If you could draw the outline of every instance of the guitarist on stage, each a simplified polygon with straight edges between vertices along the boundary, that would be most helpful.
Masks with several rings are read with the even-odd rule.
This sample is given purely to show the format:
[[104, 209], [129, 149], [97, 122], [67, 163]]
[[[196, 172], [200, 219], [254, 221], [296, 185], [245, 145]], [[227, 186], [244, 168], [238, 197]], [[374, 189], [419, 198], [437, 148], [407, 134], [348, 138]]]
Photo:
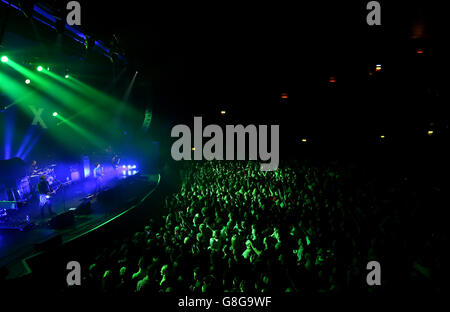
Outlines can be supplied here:
[[49, 197], [53, 192], [53, 191], [50, 186], [45, 175], [40, 176], [40, 182], [38, 183], [37, 188], [39, 195], [39, 206], [41, 213], [42, 218], [44, 218], [44, 210], [47, 206], [49, 213], [50, 216], [54, 214], [52, 210], [51, 202]]
[[94, 173], [94, 177], [96, 182], [96, 186], [95, 193], [99, 193], [102, 189], [103, 181], [103, 174], [101, 166], [99, 163], [96, 163], [93, 173]]
[[116, 154], [115, 154], [112, 159], [112, 165], [115, 170], [117, 170], [120, 164], [120, 157]]

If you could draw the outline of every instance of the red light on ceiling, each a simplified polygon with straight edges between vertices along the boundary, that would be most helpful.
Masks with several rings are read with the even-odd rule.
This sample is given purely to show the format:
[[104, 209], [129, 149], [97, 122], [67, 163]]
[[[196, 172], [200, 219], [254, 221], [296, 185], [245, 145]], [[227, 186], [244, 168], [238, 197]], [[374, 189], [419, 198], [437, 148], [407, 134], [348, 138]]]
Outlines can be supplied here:
[[422, 48], [418, 48], [416, 51], [417, 54], [423, 54], [424, 53], [424, 49]]
[[288, 99], [288, 94], [286, 93], [281, 93], [281, 99]]
[[332, 75], [329, 79], [329, 83], [336, 83], [336, 78], [333, 76]]

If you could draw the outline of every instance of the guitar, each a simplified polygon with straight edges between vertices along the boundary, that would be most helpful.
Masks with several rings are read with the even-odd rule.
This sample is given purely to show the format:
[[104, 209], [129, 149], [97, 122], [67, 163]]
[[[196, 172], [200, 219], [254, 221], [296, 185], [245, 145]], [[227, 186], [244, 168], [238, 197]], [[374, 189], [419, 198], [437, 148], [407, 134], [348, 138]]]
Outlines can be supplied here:
[[72, 183], [72, 181], [67, 181], [67, 182], [59, 184], [58, 187], [48, 194], [45, 195], [47, 200], [52, 198], [58, 191], [61, 187]]

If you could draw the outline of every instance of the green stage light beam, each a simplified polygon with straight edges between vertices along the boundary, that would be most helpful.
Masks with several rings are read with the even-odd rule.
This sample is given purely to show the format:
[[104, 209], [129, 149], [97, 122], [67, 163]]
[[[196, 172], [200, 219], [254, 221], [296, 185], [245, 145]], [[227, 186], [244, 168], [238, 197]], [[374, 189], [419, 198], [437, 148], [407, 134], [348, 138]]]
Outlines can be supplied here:
[[[82, 96], [87, 97], [92, 101], [93, 99], [97, 104], [102, 106], [109, 111], [119, 109], [123, 110], [123, 102], [108, 95], [90, 86], [71, 76], [68, 77], [71, 79], [65, 79], [53, 73], [49, 72], [45, 72], [45, 73], [59, 82], [64, 85], [80, 93]], [[134, 108], [135, 107], [128, 106], [125, 111], [124, 115], [125, 114], [133, 118], [140, 118], [141, 113]], [[137, 72], [133, 78], [133, 84], [137, 74]], [[129, 86], [128, 97], [131, 90]]]
[[[105, 136], [116, 135], [117, 132], [115, 127], [111, 126], [111, 112], [118, 108], [118, 101], [83, 83], [78, 83], [78, 89], [83, 88], [85, 92], [87, 90], [92, 91], [88, 95], [91, 97], [89, 101], [83, 99], [75, 94], [63, 88], [67, 82], [71, 82], [74, 78], [66, 79], [51, 72], [43, 70], [44, 75], [39, 75], [18, 64], [13, 61], [9, 60], [8, 65], [22, 74], [31, 78], [35, 86], [43, 92], [72, 110], [77, 111], [89, 106], [96, 105], [91, 113], [83, 115], [84, 119], [96, 127], [96, 133]], [[45, 76], [57, 77], [56, 81], [62, 81], [62, 86], [50, 81]], [[141, 117], [131, 110], [125, 110], [124, 115]]]
[[[45, 107], [48, 102], [48, 100], [35, 91], [32, 91], [27, 87], [1, 72], [0, 73], [0, 91], [4, 92], [8, 98], [15, 100], [15, 105], [19, 104], [20, 109], [28, 116], [33, 119], [35, 113], [29, 108], [41, 105], [49, 110], [49, 106]], [[76, 151], [77, 147], [74, 147], [68, 139], [72, 136], [71, 131], [86, 139], [88, 142], [97, 147], [102, 147], [107, 146], [106, 141], [95, 135], [94, 135], [71, 122], [66, 121], [69, 127], [66, 129], [63, 128], [57, 131], [50, 131], [49, 133], [63, 145], [70, 149]], [[61, 120], [65, 120], [58, 114], [54, 117]]]
[[1, 72], [0, 73], [0, 89], [3, 90], [8, 97], [14, 101], [14, 100], [19, 100], [17, 99], [20, 95], [21, 98], [24, 94], [30, 93], [30, 89], [25, 86], [24, 85], [17, 82], [16, 81], [5, 74]]
[[65, 119], [65, 121], [61, 121], [57, 124], [58, 126], [62, 124], [66, 121], [72, 120], [82, 115], [87, 113], [87, 112], [92, 110], [95, 108], [92, 106], [88, 107], [87, 107], [76, 113]]
[[[44, 91], [52, 90], [52, 93], [45, 92], [59, 102], [62, 97], [66, 97], [62, 104], [71, 104], [70, 106], [75, 109], [86, 106], [81, 104], [78, 100], [74, 105], [72, 101], [78, 99], [71, 93], [65, 90], [54, 83], [48, 83], [45, 79], [16, 63], [10, 60], [7, 64], [22, 74], [31, 77], [37, 86], [41, 86]], [[2, 76], [1, 87], [5, 87], [8, 96], [13, 99], [19, 94], [25, 94], [27, 89], [19, 88], [15, 82], [11, 79], [7, 79]], [[75, 131], [89, 140], [89, 142], [99, 147], [104, 146], [104, 140], [97, 136], [92, 135], [82, 128], [72, 123], [69, 126]], [[91, 116], [92, 123], [98, 125], [104, 124], [106, 127], [98, 127], [98, 131], [102, 130], [105, 132], [113, 130], [108, 126], [106, 122], [99, 123], [98, 113], [97, 116]], [[67, 136], [60, 138], [62, 142], [67, 144]], [[10, 83], [3, 83], [3, 81], [7, 81]], [[85, 101], [81, 101], [82, 104], [86, 103]], [[31, 103], [29, 104], [33, 105], [35, 104]], [[26, 110], [29, 114], [28, 110]]]
[[[32, 80], [35, 86], [39, 88], [44, 92], [56, 100], [62, 103], [68, 107], [76, 110], [80, 105], [78, 104], [86, 104], [84, 103], [78, 103], [78, 101], [73, 101], [75, 100], [73, 94], [60, 86], [56, 84], [49, 81], [42, 76], [37, 74], [18, 64], [10, 60], [8, 63], [12, 68], [18, 71], [18, 72]], [[48, 71], [42, 71], [48, 74]], [[51, 92], [48, 91], [51, 90]]]
[[[82, 95], [77, 98], [84, 103], [77, 108], [88, 106], [94, 103], [97, 105], [103, 106], [103, 109], [110, 111], [115, 108], [113, 104], [119, 102], [113, 98], [106, 95], [101, 92], [94, 89], [86, 85], [76, 84], [72, 83], [74, 78], [69, 76], [70, 79], [66, 79], [52, 72], [45, 71], [44, 73], [52, 78], [64, 86], [71, 89], [71, 91], [74, 91]], [[97, 115], [102, 112], [97, 109]], [[87, 98], [83, 100], [81, 97]], [[98, 119], [95, 121], [98, 122]]]
[[[69, 79], [65, 79], [54, 73], [45, 71], [44, 73], [63, 85], [78, 93], [90, 103], [94, 103], [99, 106], [96, 113], [95, 109], [90, 115], [85, 117], [92, 120], [92, 116], [101, 116], [102, 114], [98, 112], [99, 110], [105, 110], [109, 113], [115, 111], [117, 117], [117, 111], [123, 116], [133, 119], [141, 119], [142, 114], [133, 107], [124, 105], [123, 102], [116, 99], [80, 81], [73, 77]], [[114, 117], [109, 117], [105, 122], [110, 125], [110, 120]], [[98, 117], [94, 119], [97, 124], [99, 122]], [[114, 129], [111, 126], [109, 130]], [[88, 106], [89, 104], [84, 105]]]
[[116, 122], [116, 127], [121, 127], [119, 119], [126, 120], [139, 120], [140, 123], [143, 119], [143, 114], [134, 107], [130, 105], [126, 105], [121, 101], [117, 99], [111, 97], [92, 87], [73, 77], [71, 77], [68, 81], [73, 82], [82, 87], [85, 92], [89, 97], [94, 98], [99, 98], [101, 99], [99, 103], [104, 106], [108, 109], [117, 113], [113, 116], [115, 124]]
[[[70, 77], [69, 81], [74, 83], [83, 89], [89, 97], [93, 98], [97, 98], [101, 99], [99, 103], [100, 104], [104, 106], [112, 107], [114, 109], [119, 108], [123, 105], [122, 101], [121, 101], [110, 96], [105, 94], [102, 92], [92, 87], [73, 77]], [[128, 108], [127, 106], [127, 114], [130, 114], [132, 116], [140, 116], [141, 114], [134, 108], [129, 106]]]
[[2, 56], [1, 59], [2, 62], [4, 63], [8, 62], [9, 58], [6, 56]]
[[28, 89], [28, 92], [26, 94], [19, 98], [14, 100], [13, 102], [6, 106], [6, 109], [10, 109], [9, 108], [19, 104], [25, 100], [26, 99], [28, 99], [31, 95], [35, 95], [37, 94], [33, 91], [29, 91]]
[[[39, 88], [43, 92], [47, 94], [55, 100], [61, 103], [67, 107], [72, 109], [76, 111], [84, 107], [92, 105], [92, 103], [97, 103], [98, 99], [94, 102], [90, 103], [77, 96], [71, 92], [58, 85], [39, 75], [10, 60], [8, 64], [22, 74], [29, 77], [33, 80], [35, 86]], [[89, 121], [93, 124], [99, 125], [99, 119], [101, 120], [103, 114], [98, 109], [95, 114], [86, 116]], [[51, 72], [45, 71], [42, 72], [52, 77], [56, 76], [64, 81], [65, 80]], [[110, 127], [105, 127], [105, 130], [111, 130]], [[103, 121], [107, 121], [104, 117]], [[47, 91], [51, 90], [51, 92]]]
[[33, 114], [29, 107], [35, 107], [37, 103], [41, 105], [40, 103], [45, 103], [49, 101], [47, 100], [34, 91], [30, 91], [30, 89], [22, 84], [16, 81], [10, 77], [0, 72], [0, 90], [4, 92], [8, 98], [10, 98], [13, 102], [8, 107], [14, 105], [18, 105], [28, 116], [33, 116]]
[[90, 143], [98, 147], [107, 146], [107, 145], [106, 141], [97, 136], [90, 133], [84, 129], [67, 119], [58, 114], [59, 115], [55, 116], [58, 120], [59, 119], [62, 124], [66, 125], [83, 137]]

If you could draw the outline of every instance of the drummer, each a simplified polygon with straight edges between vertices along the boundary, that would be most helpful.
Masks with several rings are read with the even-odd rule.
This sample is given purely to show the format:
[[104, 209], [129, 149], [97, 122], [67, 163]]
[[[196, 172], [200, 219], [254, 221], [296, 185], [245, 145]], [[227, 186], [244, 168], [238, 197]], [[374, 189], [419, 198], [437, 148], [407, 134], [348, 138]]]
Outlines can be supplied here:
[[29, 172], [27, 173], [31, 176], [32, 175], [38, 174], [37, 173], [39, 170], [39, 166], [38, 168], [37, 161], [35, 160], [33, 160], [29, 168]]

